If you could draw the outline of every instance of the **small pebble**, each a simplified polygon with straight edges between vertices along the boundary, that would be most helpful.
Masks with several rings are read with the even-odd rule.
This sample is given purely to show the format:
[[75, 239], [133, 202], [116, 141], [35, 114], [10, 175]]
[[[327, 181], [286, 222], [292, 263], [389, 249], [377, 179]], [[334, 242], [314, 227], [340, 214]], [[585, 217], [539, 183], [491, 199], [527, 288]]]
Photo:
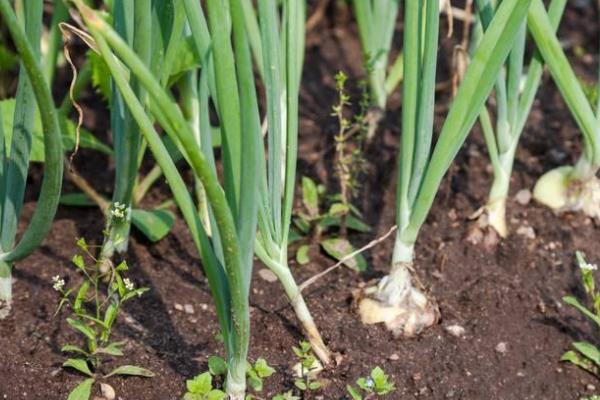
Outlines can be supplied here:
[[495, 348], [495, 351], [501, 354], [506, 354], [508, 350], [508, 346], [506, 342], [501, 342], [497, 344]]
[[265, 268], [258, 270], [258, 275], [264, 280], [268, 282], [272, 283], [277, 281], [277, 276], [270, 270]]
[[515, 196], [515, 199], [517, 203], [524, 206], [529, 204], [532, 198], [532, 194], [530, 190], [526, 189], [520, 189]]
[[206, 311], [208, 309], [208, 305], [204, 303], [202, 303], [201, 305], [200, 303], [200, 308], [204, 311]]
[[175, 303], [174, 306], [175, 309], [179, 311], [183, 311], [183, 306], [181, 304]]
[[400, 359], [400, 356], [397, 354], [395, 353], [389, 356], [389, 360], [396, 361]]
[[190, 314], [194, 314], [194, 309], [192, 305], [190, 304], [186, 304], [185, 303], [184, 308], [185, 313]]
[[448, 212], [448, 216], [451, 221], [455, 221], [457, 218], [457, 213], [455, 209], [453, 208]]
[[588, 384], [586, 387], [587, 390], [590, 391], [595, 391], [596, 389], [596, 387], [592, 384]]
[[113, 387], [108, 384], [104, 383], [101, 383], [100, 388], [101, 386], [101, 392], [104, 398], [108, 400], [114, 400], [116, 396], [115, 389], [114, 391]]
[[536, 235], [534, 229], [530, 226], [520, 226], [517, 230], [516, 232], [517, 234], [525, 237], [532, 240], [536, 238]]
[[465, 328], [457, 324], [452, 324], [454, 325], [447, 326], [446, 325], [445, 330], [453, 336], [458, 337], [462, 337], [465, 333]]
[[482, 242], [484, 237], [483, 232], [478, 226], [474, 225], [472, 225], [469, 229], [464, 239], [467, 243], [474, 245], [477, 245]]

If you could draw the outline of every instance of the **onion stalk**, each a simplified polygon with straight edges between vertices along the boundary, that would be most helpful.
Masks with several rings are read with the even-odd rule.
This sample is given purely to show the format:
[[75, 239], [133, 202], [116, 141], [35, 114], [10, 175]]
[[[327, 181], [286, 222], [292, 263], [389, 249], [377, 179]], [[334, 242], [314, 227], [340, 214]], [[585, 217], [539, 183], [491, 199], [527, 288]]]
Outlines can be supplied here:
[[[495, 86], [495, 113], [496, 119], [494, 127], [489, 111], [484, 107], [480, 115], [480, 121], [493, 169], [493, 181], [486, 205], [483, 208], [485, 222], [502, 237], [506, 237], [508, 233], [506, 221], [506, 205], [510, 187], [510, 181], [515, 155], [520, 137], [523, 131], [541, 81], [544, 63], [539, 51], [535, 52], [526, 72], [524, 66], [524, 62], [526, 43], [526, 27], [523, 23], [504, 68], [500, 73]], [[476, 38], [482, 34], [478, 31], [486, 29], [495, 11], [494, 7], [489, 0], [478, 0], [477, 7], [480, 22], [476, 25]], [[549, 15], [554, 31], [558, 28], [567, 0], [553, 0], [549, 9]]]
[[[211, 37], [213, 41], [215, 90], [218, 94], [217, 109], [222, 122], [221, 126], [224, 178], [223, 187], [218, 181], [213, 156], [209, 129], [202, 129], [208, 122], [209, 73], [203, 70], [198, 81], [198, 94], [202, 141], [199, 145], [193, 129], [173, 98], [145, 64], [112, 28], [80, 0], [74, 0], [97, 44], [99, 51], [109, 67], [113, 79], [155, 158], [163, 171], [198, 248], [216, 307], [227, 356], [228, 368], [226, 382], [227, 394], [233, 399], [243, 399], [245, 391], [246, 362], [250, 332], [248, 302], [258, 206], [257, 166], [262, 156], [260, 127], [249, 46], [245, 37], [242, 12], [239, 1], [231, 1], [227, 8], [221, 0], [207, 1]], [[182, 151], [184, 158], [202, 183], [209, 204], [211, 232], [210, 237], [200, 219], [200, 215], [166, 147], [153, 126], [153, 117]], [[138, 81], [147, 94], [151, 106], [146, 109], [128, 81], [127, 74], [115, 55]], [[194, 12], [203, 15], [199, 3], [194, 3]], [[204, 66], [208, 65], [207, 53], [200, 53]], [[233, 42], [231, 37], [230, 22], [233, 29]]]
[[583, 134], [584, 151], [574, 166], [561, 166], [546, 173], [539, 179], [534, 188], [533, 196], [539, 202], [558, 212], [569, 211], [580, 211], [591, 217], [600, 218], [600, 183], [596, 175], [600, 167], [600, 105], [594, 105], [596, 111], [594, 112], [567, 58], [553, 29], [551, 20], [541, 0], [533, 0], [528, 17], [528, 28], [561, 94]]
[[[0, 293], [0, 317], [7, 316], [12, 300], [12, 264], [27, 256], [37, 248], [49, 230], [58, 205], [62, 183], [63, 166], [61, 133], [54, 103], [41, 66], [38, 61], [40, 57], [39, 40], [41, 35], [42, 15], [42, 2], [34, 2], [26, 7], [22, 2], [17, 2], [17, 10], [22, 20], [18, 19], [8, 0], [0, 0], [0, 13], [21, 58], [21, 68], [13, 127], [12, 141], [9, 149], [0, 123]], [[35, 112], [36, 103], [40, 113], [44, 135], [44, 150], [45, 162], [44, 175], [37, 205], [29, 224], [20, 239], [16, 241], [17, 225], [23, 202], [32, 136], [32, 121], [31, 114]]]
[[390, 273], [380, 281], [377, 286], [367, 288], [364, 292], [365, 297], [359, 301], [359, 312], [364, 323], [383, 323], [397, 336], [412, 336], [436, 322], [439, 312], [436, 305], [426, 294], [412, 275], [416, 239], [431, 207], [442, 179], [465, 140], [492, 89], [498, 75], [525, 20], [530, 0], [504, 0], [498, 8], [474, 53], [471, 62], [459, 87], [437, 141], [432, 152], [433, 124], [433, 111], [435, 100], [435, 84], [439, 27], [439, 1], [418, 0], [405, 3], [404, 16], [404, 70], [401, 149], [399, 155], [396, 217], [398, 226]]
[[399, 52], [388, 72], [390, 53], [400, 4], [400, 0], [353, 0], [352, 4], [358, 28], [362, 48], [364, 55], [364, 63], [368, 77], [370, 96], [372, 106], [368, 113], [369, 127], [367, 134], [367, 141], [372, 140], [379, 122], [383, 117], [388, 97], [398, 86], [403, 79], [404, 71], [403, 52]]

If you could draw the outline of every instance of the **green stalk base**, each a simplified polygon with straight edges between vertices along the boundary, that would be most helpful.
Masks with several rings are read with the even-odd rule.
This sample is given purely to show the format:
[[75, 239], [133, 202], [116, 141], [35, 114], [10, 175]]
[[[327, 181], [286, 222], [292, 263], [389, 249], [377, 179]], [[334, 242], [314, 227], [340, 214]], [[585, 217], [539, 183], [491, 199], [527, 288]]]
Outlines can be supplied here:
[[487, 225], [493, 228], [502, 238], [506, 238], [508, 234], [508, 228], [506, 222], [506, 197], [502, 198], [490, 199], [486, 205], [485, 208], [486, 217], [487, 221], [486, 220]]
[[230, 400], [244, 400], [246, 391], [246, 359], [242, 360], [230, 360], [226, 380], [226, 392]]
[[314, 352], [323, 364], [327, 365], [331, 364], [331, 352], [325, 344], [295, 280], [287, 264], [274, 264], [269, 263], [267, 265], [279, 279], [300, 323], [302, 329]]
[[11, 267], [9, 264], [0, 261], [0, 319], [6, 318], [10, 313], [12, 306], [12, 278]]

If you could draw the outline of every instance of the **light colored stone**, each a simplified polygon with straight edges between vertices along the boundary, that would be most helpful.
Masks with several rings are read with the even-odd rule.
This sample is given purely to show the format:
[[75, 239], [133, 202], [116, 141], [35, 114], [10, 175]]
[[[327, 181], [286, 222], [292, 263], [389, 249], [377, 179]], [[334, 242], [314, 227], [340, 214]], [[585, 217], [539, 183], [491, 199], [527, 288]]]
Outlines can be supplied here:
[[185, 303], [184, 308], [185, 313], [190, 314], [194, 314], [195, 311], [194, 310], [193, 306], [190, 304], [186, 304]]
[[529, 239], [535, 239], [536, 235], [534, 229], [530, 226], [521, 226], [517, 229], [516, 233]]
[[116, 398], [116, 394], [114, 389], [113, 388], [113, 387], [108, 384], [104, 383], [101, 383], [100, 388], [101, 386], [101, 392], [104, 398], [108, 400], [113, 400]]
[[175, 302], [174, 307], [177, 311], [183, 311], [184, 308], [183, 307], [181, 304], [176, 303]]
[[528, 189], [521, 189], [516, 193], [515, 197], [515, 201], [521, 205], [525, 206], [529, 204], [532, 198], [532, 194], [530, 190]]
[[270, 270], [265, 268], [258, 270], [258, 273], [259, 277], [268, 282], [272, 283], [277, 281], [277, 276]]
[[453, 336], [458, 337], [463, 337], [465, 333], [465, 328], [457, 324], [451, 324], [453, 325], [446, 326], [445, 329], [447, 332]]
[[506, 354], [508, 351], [508, 344], [505, 342], [501, 342], [497, 344], [495, 348], [495, 351], [501, 354]]

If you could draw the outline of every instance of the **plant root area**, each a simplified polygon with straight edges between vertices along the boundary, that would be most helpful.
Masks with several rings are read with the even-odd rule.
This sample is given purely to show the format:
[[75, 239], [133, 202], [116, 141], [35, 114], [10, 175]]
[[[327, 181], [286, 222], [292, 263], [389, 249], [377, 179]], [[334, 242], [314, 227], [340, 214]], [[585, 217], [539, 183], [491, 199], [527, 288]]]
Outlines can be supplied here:
[[[387, 273], [393, 246], [392, 237], [366, 253], [370, 269], [363, 275], [341, 267], [309, 287], [303, 293], [326, 343], [336, 355], [337, 364], [320, 373], [324, 388], [303, 394], [304, 399], [349, 399], [345, 387], [377, 366], [384, 368], [398, 389], [384, 399], [442, 399], [565, 400], [600, 393], [600, 383], [593, 376], [559, 360], [574, 340], [598, 341], [594, 326], [560, 300], [569, 293], [585, 300], [574, 255], [577, 249], [586, 253], [589, 262], [600, 262], [600, 227], [590, 218], [574, 214], [557, 215], [532, 201], [526, 204], [516, 193], [531, 188], [543, 171], [575, 161], [581, 150], [581, 135], [548, 75], [539, 94], [518, 150], [507, 209], [509, 237], [501, 241], [478, 228], [469, 217], [485, 203], [492, 177], [484, 141], [477, 125], [441, 186], [433, 208], [416, 244], [416, 274], [440, 307], [441, 322], [413, 339], [395, 339], [383, 326], [362, 326], [354, 309], [352, 292]], [[149, 287], [151, 291], [126, 305], [114, 332], [115, 340], [126, 340], [124, 359], [110, 361], [105, 368], [126, 363], [147, 367], [157, 375], [152, 379], [115, 377], [108, 380], [121, 400], [179, 400], [185, 391], [185, 380], [207, 370], [207, 357], [222, 354], [215, 308], [192, 241], [180, 217], [170, 235], [158, 243], [149, 243], [135, 229], [125, 258], [130, 266], [129, 276], [138, 287]], [[103, 218], [96, 208], [60, 207], [54, 226], [40, 249], [15, 266], [14, 299], [12, 315], [0, 322], [0, 399], [63, 399], [83, 377], [60, 366], [67, 357], [59, 351], [64, 344], [85, 345], [66, 323], [67, 309], [54, 315], [60, 297], [52, 288], [52, 276], [65, 277], [68, 286], [81, 278], [71, 263], [77, 237], [99, 245], [102, 241]], [[299, 172], [325, 184], [332, 193], [338, 190], [332, 164], [336, 121], [329, 111], [336, 100], [334, 75], [343, 69], [355, 83], [363, 74], [358, 36], [350, 14], [331, 3], [325, 15], [308, 34], [306, 60], [301, 101]], [[303, 337], [279, 283], [266, 281], [257, 272], [264, 268], [257, 260], [251, 292], [252, 335], [249, 359], [265, 358], [277, 371], [258, 395], [264, 399], [294, 388], [292, 366], [298, 362], [292, 349]], [[390, 98], [387, 116], [380, 124], [374, 143], [364, 152], [369, 163], [356, 204], [373, 230], [368, 234], [350, 234], [350, 240], [358, 247], [387, 232], [395, 222], [394, 204], [396, 157], [399, 148], [401, 95], [397, 93]], [[595, 55], [597, 27], [594, 13], [569, 6], [561, 28], [561, 37]], [[106, 195], [110, 193], [114, 167], [102, 156], [83, 149], [74, 159], [79, 171]], [[97, 95], [88, 92], [82, 100], [87, 127], [108, 142], [107, 114]], [[290, 262], [294, 274], [301, 283], [335, 262], [314, 251], [308, 266]], [[43, 169], [36, 165], [30, 178], [21, 232], [35, 207]], [[460, 23], [453, 38], [443, 38], [440, 47], [441, 78], [449, 78], [453, 45], [459, 41]], [[569, 54], [580, 77], [592, 81], [596, 67], [594, 58], [575, 57], [571, 47]], [[436, 126], [440, 127], [451, 101], [447, 89], [437, 93]], [[159, 204], [170, 196], [163, 181], [145, 198], [143, 207]], [[66, 70], [61, 71], [55, 91], [64, 93], [69, 77]], [[64, 191], [75, 191], [67, 182]], [[351, 93], [358, 101], [359, 91]], [[146, 172], [152, 163], [144, 162]]]

